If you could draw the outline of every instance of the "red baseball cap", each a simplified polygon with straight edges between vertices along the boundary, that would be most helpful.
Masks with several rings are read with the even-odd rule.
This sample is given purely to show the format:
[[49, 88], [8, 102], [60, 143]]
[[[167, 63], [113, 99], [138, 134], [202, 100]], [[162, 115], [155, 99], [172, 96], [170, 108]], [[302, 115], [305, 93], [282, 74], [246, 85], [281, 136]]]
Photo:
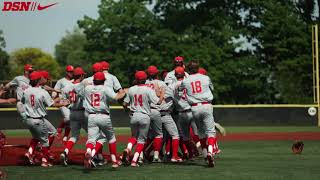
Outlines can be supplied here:
[[29, 77], [31, 81], [32, 80], [37, 80], [41, 78], [42, 76], [40, 72], [36, 71], [35, 71], [31, 73]]
[[28, 64], [25, 64], [24, 66], [24, 70], [27, 71], [33, 71], [33, 69], [32, 65]]
[[159, 71], [156, 66], [149, 66], [147, 70], [147, 73], [150, 75], [155, 75], [159, 73]]
[[147, 78], [147, 74], [143, 71], [137, 71], [135, 74], [135, 79], [139, 81], [140, 80], [146, 80]]
[[102, 67], [101, 63], [94, 63], [92, 66], [92, 71], [95, 72], [101, 72], [103, 70]]
[[74, 75], [79, 76], [77, 75], [82, 75], [86, 74], [82, 68], [80, 67], [76, 67], [78, 68], [75, 68], [73, 72], [74, 72]]
[[102, 67], [103, 70], [109, 70], [110, 66], [108, 62], [104, 61], [101, 61], [100, 63]]
[[69, 72], [73, 72], [74, 71], [74, 67], [71, 65], [67, 65], [65, 71]]
[[40, 72], [41, 77], [46, 79], [50, 79], [50, 76], [48, 71], [38, 71], [39, 74]]
[[105, 74], [102, 72], [96, 72], [94, 75], [94, 80], [103, 81], [105, 80]]
[[184, 73], [184, 68], [179, 66], [180, 67], [176, 67], [175, 70], [175, 74], [183, 74], [184, 76], [185, 71]]
[[180, 56], [178, 56], [174, 58], [174, 61], [180, 62], [184, 61], [184, 58]]
[[207, 75], [207, 71], [203, 68], [199, 68], [198, 71], [198, 73], [205, 75]]

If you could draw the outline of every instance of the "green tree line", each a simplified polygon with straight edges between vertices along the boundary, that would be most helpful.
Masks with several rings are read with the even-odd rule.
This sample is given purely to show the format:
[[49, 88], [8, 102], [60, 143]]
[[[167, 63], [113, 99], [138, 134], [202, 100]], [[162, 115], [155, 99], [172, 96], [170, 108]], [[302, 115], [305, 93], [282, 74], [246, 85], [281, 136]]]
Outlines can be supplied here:
[[[131, 0], [101, 0], [98, 10], [98, 18], [91, 18], [86, 16], [78, 20], [77, 24], [79, 28], [67, 33], [55, 47], [55, 57], [51, 57], [37, 49], [30, 49], [18, 50], [9, 55], [0, 48], [1, 65], [11, 64], [10, 69], [0, 78], [8, 78], [17, 73], [21, 62], [40, 62], [24, 50], [39, 51], [35, 57], [43, 61], [38, 64], [39, 68], [52, 67], [53, 78], [57, 78], [63, 74], [62, 70], [65, 65], [70, 64], [84, 67], [89, 73], [91, 64], [98, 61], [105, 60], [111, 64], [110, 71], [117, 76], [124, 86], [128, 86], [132, 83], [133, 73], [137, 70], [144, 70], [150, 65], [155, 65], [162, 69], [172, 70], [172, 61], [175, 56], [185, 56], [185, 61], [196, 60], [207, 70], [215, 86], [215, 97], [216, 103], [228, 104], [267, 103], [312, 103], [312, 69], [311, 46], [311, 25], [319, 21], [319, 2], [314, 0], [271, 0], [265, 1], [253, 0]], [[25, 55], [30, 58], [21, 58]], [[42, 63], [48, 64], [42, 67]]]

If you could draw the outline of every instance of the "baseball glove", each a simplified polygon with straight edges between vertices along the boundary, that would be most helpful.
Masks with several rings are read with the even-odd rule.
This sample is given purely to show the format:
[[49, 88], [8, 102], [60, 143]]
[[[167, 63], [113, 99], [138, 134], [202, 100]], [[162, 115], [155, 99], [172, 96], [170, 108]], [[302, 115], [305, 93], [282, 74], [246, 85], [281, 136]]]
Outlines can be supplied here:
[[302, 141], [295, 141], [292, 146], [292, 150], [294, 154], [301, 154], [303, 150], [304, 144]]
[[223, 136], [226, 136], [226, 132], [225, 128], [220, 125], [220, 124], [215, 122], [215, 127], [218, 132]]

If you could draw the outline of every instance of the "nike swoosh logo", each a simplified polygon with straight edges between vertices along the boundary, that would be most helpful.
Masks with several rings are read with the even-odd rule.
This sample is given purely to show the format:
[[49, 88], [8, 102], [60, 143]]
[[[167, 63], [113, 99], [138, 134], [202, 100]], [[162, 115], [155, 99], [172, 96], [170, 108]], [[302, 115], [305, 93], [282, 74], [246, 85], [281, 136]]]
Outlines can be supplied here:
[[51, 4], [46, 6], [42, 6], [39, 4], [37, 8], [40, 12], [41, 11], [55, 5], [59, 3], [53, 3], [55, 4]]

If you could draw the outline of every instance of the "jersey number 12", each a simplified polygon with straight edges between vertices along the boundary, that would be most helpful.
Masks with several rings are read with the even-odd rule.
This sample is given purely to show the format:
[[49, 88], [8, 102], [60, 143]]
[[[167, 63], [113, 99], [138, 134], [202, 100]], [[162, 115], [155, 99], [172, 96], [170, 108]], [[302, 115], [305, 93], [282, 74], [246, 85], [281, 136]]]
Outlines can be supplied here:
[[91, 106], [95, 107], [100, 106], [100, 94], [91, 94]]

